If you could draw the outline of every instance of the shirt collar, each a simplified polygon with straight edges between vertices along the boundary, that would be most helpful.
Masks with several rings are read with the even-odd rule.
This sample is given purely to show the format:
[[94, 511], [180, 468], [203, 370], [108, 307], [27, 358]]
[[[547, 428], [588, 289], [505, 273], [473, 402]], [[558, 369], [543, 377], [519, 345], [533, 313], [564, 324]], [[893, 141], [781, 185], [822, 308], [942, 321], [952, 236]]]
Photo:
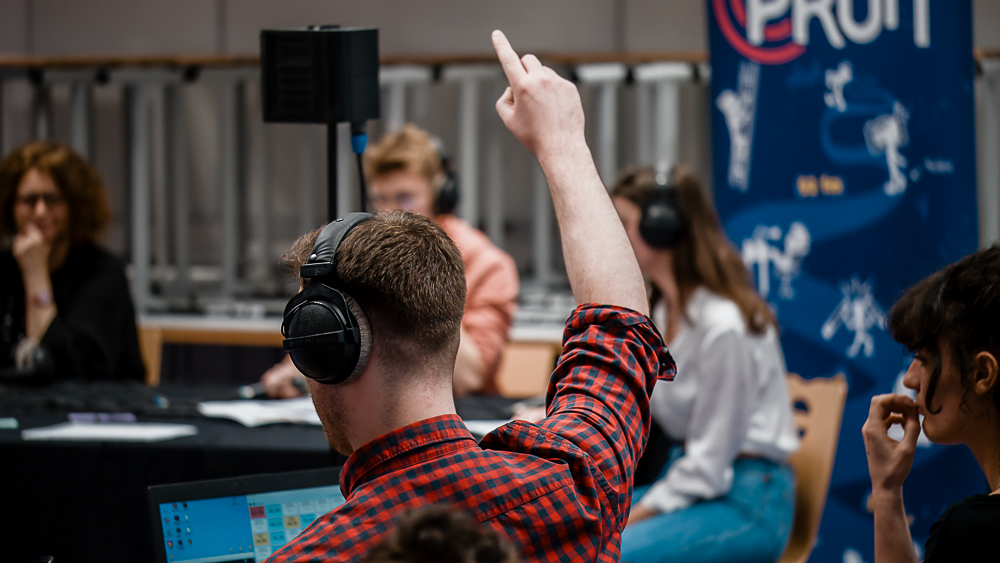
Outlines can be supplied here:
[[478, 447], [474, 438], [460, 418], [453, 414], [434, 417], [398, 428], [365, 444], [349, 456], [341, 473], [341, 490], [348, 499], [355, 489], [364, 483], [391, 472], [435, 458]]

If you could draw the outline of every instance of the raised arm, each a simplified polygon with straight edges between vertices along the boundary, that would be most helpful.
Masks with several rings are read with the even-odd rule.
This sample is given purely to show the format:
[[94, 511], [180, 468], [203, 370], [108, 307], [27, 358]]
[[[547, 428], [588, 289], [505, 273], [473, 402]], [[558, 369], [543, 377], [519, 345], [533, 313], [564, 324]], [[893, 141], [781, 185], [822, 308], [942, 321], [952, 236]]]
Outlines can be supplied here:
[[584, 136], [584, 116], [579, 94], [575, 86], [541, 63], [532, 54], [519, 58], [502, 32], [494, 31], [492, 37], [494, 46], [510, 85], [496, 104], [498, 113], [507, 127], [523, 145], [537, 157], [547, 180], [560, 229], [562, 245], [568, 277], [578, 303], [592, 302], [623, 307], [648, 315], [648, 301], [640, 270], [628, 239], [595, 166]]
[[[872, 486], [872, 496], [874, 515], [875, 563], [917, 563], [917, 558], [904, 509], [902, 485], [911, 468], [920, 427], [916, 403], [903, 395], [880, 395], [872, 398], [869, 416], [862, 429]], [[887, 435], [888, 428], [896, 423], [902, 424], [905, 430], [903, 439], [898, 442]]]

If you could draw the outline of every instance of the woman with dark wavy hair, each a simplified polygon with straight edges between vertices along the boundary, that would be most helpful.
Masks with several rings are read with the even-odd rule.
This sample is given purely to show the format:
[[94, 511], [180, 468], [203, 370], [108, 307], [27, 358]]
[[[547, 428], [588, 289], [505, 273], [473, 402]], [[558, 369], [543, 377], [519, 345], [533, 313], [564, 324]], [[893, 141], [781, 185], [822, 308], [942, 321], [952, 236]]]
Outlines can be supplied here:
[[652, 485], [635, 488], [632, 510], [622, 537], [622, 560], [635, 563], [700, 562], [772, 562], [780, 556], [790, 532], [794, 506], [794, 478], [786, 459], [798, 446], [787, 389], [786, 369], [774, 317], [765, 301], [756, 292], [745, 264], [722, 230], [715, 211], [696, 177], [680, 166], [670, 175], [657, 176], [652, 168], [635, 168], [622, 173], [612, 190], [613, 201], [626, 230], [642, 272], [651, 285], [651, 314], [677, 363], [677, 379], [656, 386], [650, 401], [654, 421], [673, 443], [666, 463], [654, 469], [660, 476]]
[[[903, 502], [902, 486], [911, 468], [921, 427], [928, 439], [937, 444], [965, 444], [979, 463], [991, 492], [968, 497], [948, 508], [930, 530], [923, 561], [929, 563], [940, 561], [958, 562], [996, 560], [994, 542], [1000, 518], [1000, 338], [1000, 245], [975, 253], [929, 276], [906, 291], [890, 312], [889, 333], [915, 355], [903, 379], [904, 386], [916, 392], [915, 400], [903, 395], [889, 394], [872, 397], [869, 417], [862, 429], [872, 484], [876, 563], [919, 561], [911, 536]], [[888, 430], [894, 423], [904, 426], [904, 436], [899, 442], [889, 437]]]
[[0, 164], [0, 228], [5, 246], [0, 258], [0, 369], [6, 377], [28, 380], [74, 379], [144, 379], [145, 371], [139, 351], [134, 311], [122, 263], [99, 246], [99, 239], [112, 218], [103, 183], [95, 170], [72, 149], [49, 140], [26, 144], [7, 155]]

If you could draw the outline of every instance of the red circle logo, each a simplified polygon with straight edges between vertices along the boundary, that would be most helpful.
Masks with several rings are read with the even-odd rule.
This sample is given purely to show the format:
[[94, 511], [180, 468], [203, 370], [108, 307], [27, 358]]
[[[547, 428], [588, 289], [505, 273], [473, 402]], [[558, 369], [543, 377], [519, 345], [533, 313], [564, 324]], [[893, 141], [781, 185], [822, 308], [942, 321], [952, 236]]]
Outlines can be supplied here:
[[746, 58], [762, 64], [779, 65], [792, 61], [803, 54], [807, 48], [792, 41], [792, 24], [789, 16], [764, 28], [765, 44], [758, 46], [750, 45], [745, 36], [747, 18], [745, 0], [729, 0], [727, 5], [726, 0], [711, 0], [716, 22], [727, 42], [738, 52]]

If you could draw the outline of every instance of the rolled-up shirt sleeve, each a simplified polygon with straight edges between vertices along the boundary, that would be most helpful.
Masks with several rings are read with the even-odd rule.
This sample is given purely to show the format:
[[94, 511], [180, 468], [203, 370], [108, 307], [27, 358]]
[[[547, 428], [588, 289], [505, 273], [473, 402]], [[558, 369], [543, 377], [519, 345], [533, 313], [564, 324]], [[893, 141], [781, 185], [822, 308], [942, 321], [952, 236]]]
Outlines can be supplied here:
[[564, 348], [549, 384], [546, 403], [548, 416], [538, 426], [571, 440], [589, 455], [603, 480], [601, 487], [609, 499], [620, 526], [624, 525], [631, 503], [632, 480], [636, 462], [645, 447], [651, 423], [649, 397], [657, 380], [672, 380], [676, 367], [659, 334], [648, 317], [625, 309], [590, 304], [577, 307], [568, 321], [563, 340]]

